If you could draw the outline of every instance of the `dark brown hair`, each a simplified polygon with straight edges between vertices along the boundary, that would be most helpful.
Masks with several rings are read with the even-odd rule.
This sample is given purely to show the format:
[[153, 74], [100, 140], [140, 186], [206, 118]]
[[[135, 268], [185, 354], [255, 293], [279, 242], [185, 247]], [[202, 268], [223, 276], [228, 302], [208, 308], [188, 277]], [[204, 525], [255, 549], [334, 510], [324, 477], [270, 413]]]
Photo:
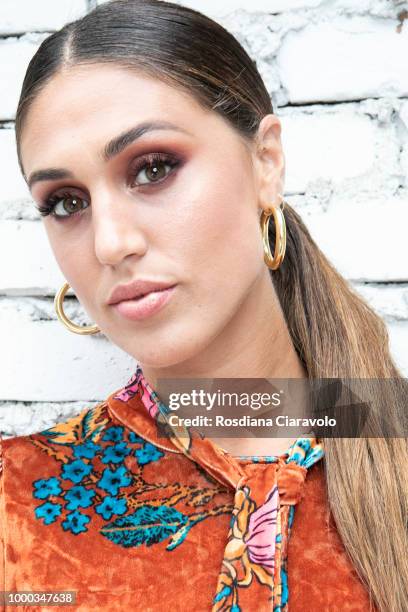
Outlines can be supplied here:
[[234, 37], [220, 25], [198, 12], [167, 2], [155, 0], [117, 0], [100, 6], [83, 18], [68, 24], [45, 39], [30, 62], [25, 77], [17, 110], [15, 126], [19, 160], [21, 165], [19, 144], [24, 121], [31, 102], [48, 81], [62, 68], [80, 64], [110, 63], [134, 70], [178, 87], [194, 97], [204, 108], [213, 110], [229, 121], [232, 126], [244, 136], [250, 137], [255, 134], [262, 116], [273, 111], [270, 98], [253, 61]]
[[[104, 63], [112, 63], [162, 80], [187, 92], [204, 107], [220, 114], [243, 138], [253, 139], [262, 118], [273, 111], [270, 97], [254, 62], [235, 38], [220, 25], [198, 12], [172, 3], [156, 0], [116, 0], [102, 5], [82, 18], [67, 25], [44, 40], [30, 63], [24, 80], [16, 117], [16, 134], [19, 162], [23, 173], [19, 144], [31, 102], [53, 76], [70, 65]], [[407, 549], [408, 493], [408, 462], [407, 439], [403, 437], [381, 437], [376, 423], [380, 410], [386, 410], [395, 423], [402, 422], [406, 411], [406, 394], [397, 387], [393, 396], [379, 397], [370, 426], [374, 437], [358, 438], [324, 438], [324, 465], [330, 508], [346, 550], [379, 610], [383, 612], [406, 612], [408, 608], [408, 560]], [[284, 211], [287, 229], [286, 257], [280, 267], [271, 274], [295, 348], [310, 378], [339, 377], [354, 379], [402, 378], [390, 354], [385, 324], [336, 270], [317, 246], [297, 212], [287, 203]], [[274, 223], [269, 223], [269, 239], [272, 246], [275, 240]]]

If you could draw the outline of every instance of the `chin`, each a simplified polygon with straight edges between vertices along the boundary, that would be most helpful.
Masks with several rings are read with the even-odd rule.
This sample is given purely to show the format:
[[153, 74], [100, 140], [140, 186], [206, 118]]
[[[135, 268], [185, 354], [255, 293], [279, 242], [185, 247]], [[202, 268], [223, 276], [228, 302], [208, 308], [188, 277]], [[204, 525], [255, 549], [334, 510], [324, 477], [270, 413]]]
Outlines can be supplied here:
[[152, 350], [147, 349], [146, 351], [136, 350], [135, 359], [143, 365], [153, 368], [167, 368], [175, 366], [195, 357], [197, 351], [188, 350], [188, 348], [184, 346], [180, 346], [175, 342], [168, 346], [162, 345], [156, 348], [151, 346]]
[[187, 322], [185, 317], [179, 317], [177, 321], [169, 322], [165, 325], [152, 325], [148, 328], [137, 330], [127, 331], [109, 328], [106, 332], [112, 342], [134, 358], [139, 364], [154, 368], [169, 368], [189, 361], [194, 362], [195, 358], [201, 355], [216, 336], [218, 331], [212, 327], [208, 329], [205, 325], [205, 321], [193, 319]]
[[142, 346], [136, 340], [134, 344], [132, 353], [137, 361], [146, 366], [153, 368], [170, 368], [186, 362], [192, 361], [203, 352], [206, 346], [205, 338], [197, 337], [185, 330], [176, 334], [158, 336], [153, 340]]

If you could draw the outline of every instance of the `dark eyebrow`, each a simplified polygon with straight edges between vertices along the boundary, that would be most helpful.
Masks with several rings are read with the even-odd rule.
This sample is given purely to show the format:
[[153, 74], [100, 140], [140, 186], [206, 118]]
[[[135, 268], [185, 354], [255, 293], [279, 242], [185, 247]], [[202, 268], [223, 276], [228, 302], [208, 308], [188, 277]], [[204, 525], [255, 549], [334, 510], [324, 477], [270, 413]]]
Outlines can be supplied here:
[[166, 130], [172, 130], [191, 135], [189, 132], [178, 126], [170, 122], [164, 121], [155, 121], [153, 122], [144, 122], [122, 133], [108, 142], [104, 148], [103, 155], [104, 161], [108, 161], [113, 157], [120, 153], [129, 145], [149, 131]]
[[55, 180], [69, 178], [73, 178], [73, 174], [67, 170], [55, 168], [49, 168], [42, 170], [34, 171], [28, 178], [27, 183], [30, 190], [32, 186], [35, 182], [50, 180]]
[[[115, 137], [106, 144], [102, 152], [102, 160], [108, 161], [123, 151], [128, 146], [143, 135], [148, 132], [160, 130], [172, 130], [191, 135], [188, 131], [168, 121], [147, 121], [127, 130]], [[36, 171], [34, 171], [28, 178], [27, 183], [30, 189], [35, 182], [50, 180], [55, 180], [69, 178], [75, 178], [71, 171], [60, 168], [50, 168]]]

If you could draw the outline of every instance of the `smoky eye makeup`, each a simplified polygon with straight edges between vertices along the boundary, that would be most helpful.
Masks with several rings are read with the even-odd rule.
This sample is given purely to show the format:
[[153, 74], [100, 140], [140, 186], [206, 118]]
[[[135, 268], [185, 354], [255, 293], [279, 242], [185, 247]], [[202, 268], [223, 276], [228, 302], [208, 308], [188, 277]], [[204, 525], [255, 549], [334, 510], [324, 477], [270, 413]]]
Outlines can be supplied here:
[[[125, 182], [128, 187], [140, 189], [144, 192], [158, 188], [166, 183], [169, 178], [183, 162], [181, 155], [160, 151], [155, 151], [136, 156], [127, 164]], [[89, 205], [90, 196], [83, 196], [78, 188], [63, 187], [44, 197], [36, 207], [42, 217], [51, 216], [61, 221], [81, 214]]]
[[[48, 197], [41, 203], [35, 206], [42, 217], [50, 215], [54, 216], [58, 218], [74, 216], [89, 206], [88, 199], [72, 192], [68, 188], [49, 197]], [[80, 208], [80, 210], [75, 210], [76, 207], [82, 203], [86, 205]], [[57, 207], [61, 205], [64, 212], [57, 212]]]
[[131, 162], [130, 167], [131, 186], [136, 186], [154, 184], [160, 184], [161, 181], [166, 179], [181, 163], [180, 157], [174, 154], [159, 152], [154, 152], [139, 156]]

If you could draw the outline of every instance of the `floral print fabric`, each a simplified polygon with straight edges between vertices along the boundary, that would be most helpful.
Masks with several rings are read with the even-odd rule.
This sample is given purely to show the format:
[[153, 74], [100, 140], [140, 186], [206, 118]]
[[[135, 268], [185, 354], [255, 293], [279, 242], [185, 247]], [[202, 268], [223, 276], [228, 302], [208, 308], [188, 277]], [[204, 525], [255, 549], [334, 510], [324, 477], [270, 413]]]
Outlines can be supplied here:
[[[168, 605], [174, 612], [265, 611], [341, 610], [347, 612], [369, 609], [369, 599], [347, 556], [328, 511], [322, 457], [323, 447], [312, 438], [301, 438], [282, 456], [233, 458], [210, 440], [197, 436], [195, 432], [177, 428], [170, 439], [161, 437], [158, 424], [165, 422], [168, 412], [138, 368], [127, 385], [111, 394], [104, 402], [46, 430], [32, 435], [0, 440], [0, 534], [0, 590], [76, 591], [77, 603], [74, 610], [120, 612], [125, 609], [160, 612]], [[29, 605], [32, 612], [43, 607]], [[56, 605], [55, 612], [67, 609]], [[11, 606], [0, 608], [11, 612]]]
[[[215, 514], [209, 510], [188, 516], [174, 508], [174, 498], [192, 496], [196, 501], [204, 494], [208, 498], [217, 493], [219, 488], [208, 491], [171, 483], [167, 496], [163, 486], [151, 484], [143, 476], [144, 467], [159, 461], [164, 455], [162, 450], [124, 427], [115, 425], [104, 429], [98, 443], [94, 442], [107, 418], [105, 410], [103, 406], [78, 417], [76, 427], [72, 428], [72, 420], [66, 433], [61, 425], [41, 433], [51, 443], [71, 447], [73, 453], [69, 458], [60, 453], [61, 468], [59, 477], [34, 480], [33, 485], [33, 498], [43, 501], [35, 508], [35, 516], [47, 525], [60, 521], [62, 529], [77, 535], [88, 531], [89, 524], [96, 514], [108, 522], [100, 528], [100, 534], [116, 544], [127, 548], [144, 544], [148, 546], [165, 540], [171, 536], [167, 549], [171, 550], [182, 543], [190, 528], [200, 521]], [[145, 494], [156, 489], [162, 493], [159, 504], [146, 503]], [[33, 438], [33, 443], [53, 454], [53, 448]], [[128, 458], [132, 459], [134, 466], [130, 471], [124, 461]], [[226, 512], [232, 509], [221, 507], [217, 512]]]
[[[303, 480], [309, 467], [322, 458], [324, 454], [323, 445], [314, 438], [298, 438], [283, 458], [273, 456], [249, 459], [239, 462], [227, 454], [223, 457], [225, 464], [225, 473], [220, 466], [214, 475], [224, 484], [231, 484], [230, 480], [225, 480], [224, 475], [235, 467], [235, 497], [227, 543], [212, 608], [213, 612], [250, 610], [256, 600], [256, 610], [270, 610], [274, 612], [284, 612], [288, 609], [287, 550], [294, 514], [296, 498], [285, 504], [281, 503], [277, 481], [277, 467], [283, 463], [295, 465]], [[114, 397], [119, 400], [126, 401], [135, 394], [139, 394], [148, 413], [151, 417], [166, 423], [173, 433], [171, 439], [187, 456], [199, 462], [210, 455], [220, 461], [220, 449], [209, 440], [204, 440], [187, 429], [181, 430], [172, 427], [167, 420], [168, 410], [144, 377], [142, 369], [139, 365], [135, 374], [123, 390]]]

